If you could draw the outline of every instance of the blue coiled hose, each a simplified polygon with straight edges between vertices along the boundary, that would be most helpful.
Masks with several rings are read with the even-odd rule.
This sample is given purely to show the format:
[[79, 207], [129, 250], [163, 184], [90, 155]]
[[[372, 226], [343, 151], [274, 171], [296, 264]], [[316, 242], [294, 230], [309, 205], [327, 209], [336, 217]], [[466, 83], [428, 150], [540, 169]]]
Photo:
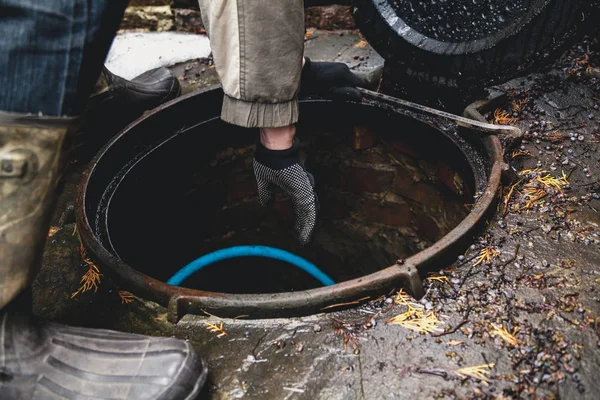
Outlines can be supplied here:
[[237, 246], [218, 250], [200, 257], [191, 262], [176, 273], [166, 282], [171, 285], [179, 285], [188, 278], [201, 269], [206, 266], [222, 260], [233, 258], [253, 256], [258, 257], [263, 257], [280, 260], [297, 267], [303, 270], [326, 286], [334, 285], [335, 283], [332, 279], [313, 264], [305, 259], [283, 250], [271, 247], [255, 245], [256, 246]]

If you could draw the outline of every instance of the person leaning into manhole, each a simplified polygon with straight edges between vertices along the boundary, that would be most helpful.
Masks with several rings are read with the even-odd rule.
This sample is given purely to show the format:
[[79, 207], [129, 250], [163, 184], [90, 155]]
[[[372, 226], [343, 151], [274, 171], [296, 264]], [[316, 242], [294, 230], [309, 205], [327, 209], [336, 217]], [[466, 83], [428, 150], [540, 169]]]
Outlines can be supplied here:
[[211, 45], [215, 66], [225, 93], [221, 117], [225, 122], [248, 128], [259, 128], [259, 138], [257, 142], [253, 165], [261, 205], [268, 206], [273, 202], [276, 186], [291, 198], [295, 214], [295, 233], [302, 244], [308, 243], [315, 228], [318, 206], [313, 176], [306, 171], [300, 157], [300, 142], [295, 136], [295, 127], [299, 114], [298, 96], [300, 89], [306, 94], [318, 94], [328, 98], [360, 101], [362, 94], [355, 88], [361, 85], [361, 80], [351, 72], [346, 64], [327, 62], [312, 62], [304, 55], [304, 10], [302, 0], [281, 0], [277, 1], [257, 0], [252, 2], [199, 0], [201, 13]]
[[[0, 399], [156, 399], [175, 400], [196, 398], [208, 375], [204, 364], [188, 343], [179, 340], [65, 326], [34, 318], [31, 313], [31, 284], [39, 268], [69, 143], [77, 125], [77, 120], [100, 73], [111, 42], [123, 15], [126, 2], [102, 0], [0, 0], [0, 118]], [[314, 228], [317, 206], [312, 180], [300, 161], [294, 125], [298, 118], [298, 94], [301, 78], [303, 88], [356, 100], [361, 96], [352, 86], [359, 82], [344, 64], [303, 61], [303, 9], [301, 0], [200, 0], [203, 18], [210, 34], [216, 66], [224, 87], [223, 119], [233, 124], [261, 129], [254, 165], [261, 201], [265, 205], [273, 197], [273, 186], [279, 186], [293, 199], [297, 220], [296, 228], [300, 241], [307, 242]]]

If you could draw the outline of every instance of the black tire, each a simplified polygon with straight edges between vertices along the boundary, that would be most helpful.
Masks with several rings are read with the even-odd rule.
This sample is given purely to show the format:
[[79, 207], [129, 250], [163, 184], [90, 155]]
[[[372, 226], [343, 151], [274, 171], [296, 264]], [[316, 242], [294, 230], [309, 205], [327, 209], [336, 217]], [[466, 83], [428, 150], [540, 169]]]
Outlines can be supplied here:
[[[420, 32], [405, 22], [397, 0], [353, 0], [355, 22], [367, 40], [386, 60], [386, 66], [418, 83], [449, 88], [473, 89], [500, 83], [549, 63], [558, 58], [574, 40], [581, 37], [587, 27], [593, 24], [597, 16], [589, 15], [595, 6], [584, 0], [563, 0], [531, 1], [532, 7], [522, 14], [527, 17], [515, 17], [516, 22], [509, 21], [502, 27], [477, 41], [450, 43], [442, 38], [434, 38]], [[393, 25], [389, 21], [397, 20], [397, 16], [405, 26]], [[452, 2], [458, 7], [462, 2]], [[499, 0], [498, 5], [507, 3]]]

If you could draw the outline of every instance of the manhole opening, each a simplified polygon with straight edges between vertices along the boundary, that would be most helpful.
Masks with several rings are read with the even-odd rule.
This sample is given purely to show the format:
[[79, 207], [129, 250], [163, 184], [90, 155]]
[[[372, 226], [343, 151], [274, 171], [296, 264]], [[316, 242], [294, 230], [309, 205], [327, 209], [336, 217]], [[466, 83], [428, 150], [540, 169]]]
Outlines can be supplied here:
[[[141, 149], [137, 160], [121, 170], [105, 192], [95, 222], [95, 229], [104, 245], [131, 267], [159, 280], [166, 281], [179, 269], [204, 254], [227, 247], [242, 245], [266, 245], [286, 250], [311, 261], [337, 283], [376, 272], [433, 244], [463, 220], [473, 202], [475, 179], [467, 158], [452, 141], [438, 130], [420, 121], [377, 108], [349, 104], [341, 107], [319, 102], [303, 104], [297, 134], [301, 140], [307, 168], [315, 175], [321, 207], [317, 229], [312, 243], [304, 247], [296, 243], [292, 234], [293, 212], [290, 200], [280, 193], [272, 209], [264, 209], [259, 206], [252, 168], [253, 143], [257, 133], [228, 125], [215, 118], [180, 132], [150, 150]], [[312, 289], [323, 285], [310, 275], [283, 262], [262, 258], [243, 257], [220, 262], [204, 268], [180, 285], [189, 288], [228, 293], [271, 293]]]

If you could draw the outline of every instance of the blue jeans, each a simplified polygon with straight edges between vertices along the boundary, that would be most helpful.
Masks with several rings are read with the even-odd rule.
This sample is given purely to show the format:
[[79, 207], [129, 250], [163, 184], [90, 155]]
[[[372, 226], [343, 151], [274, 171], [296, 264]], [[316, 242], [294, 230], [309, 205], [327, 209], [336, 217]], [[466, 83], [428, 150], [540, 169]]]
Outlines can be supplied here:
[[50, 116], [76, 116], [80, 114], [99, 75], [112, 40], [117, 30], [127, 4], [127, 0], [0, 0], [0, 111], [39, 114]]

